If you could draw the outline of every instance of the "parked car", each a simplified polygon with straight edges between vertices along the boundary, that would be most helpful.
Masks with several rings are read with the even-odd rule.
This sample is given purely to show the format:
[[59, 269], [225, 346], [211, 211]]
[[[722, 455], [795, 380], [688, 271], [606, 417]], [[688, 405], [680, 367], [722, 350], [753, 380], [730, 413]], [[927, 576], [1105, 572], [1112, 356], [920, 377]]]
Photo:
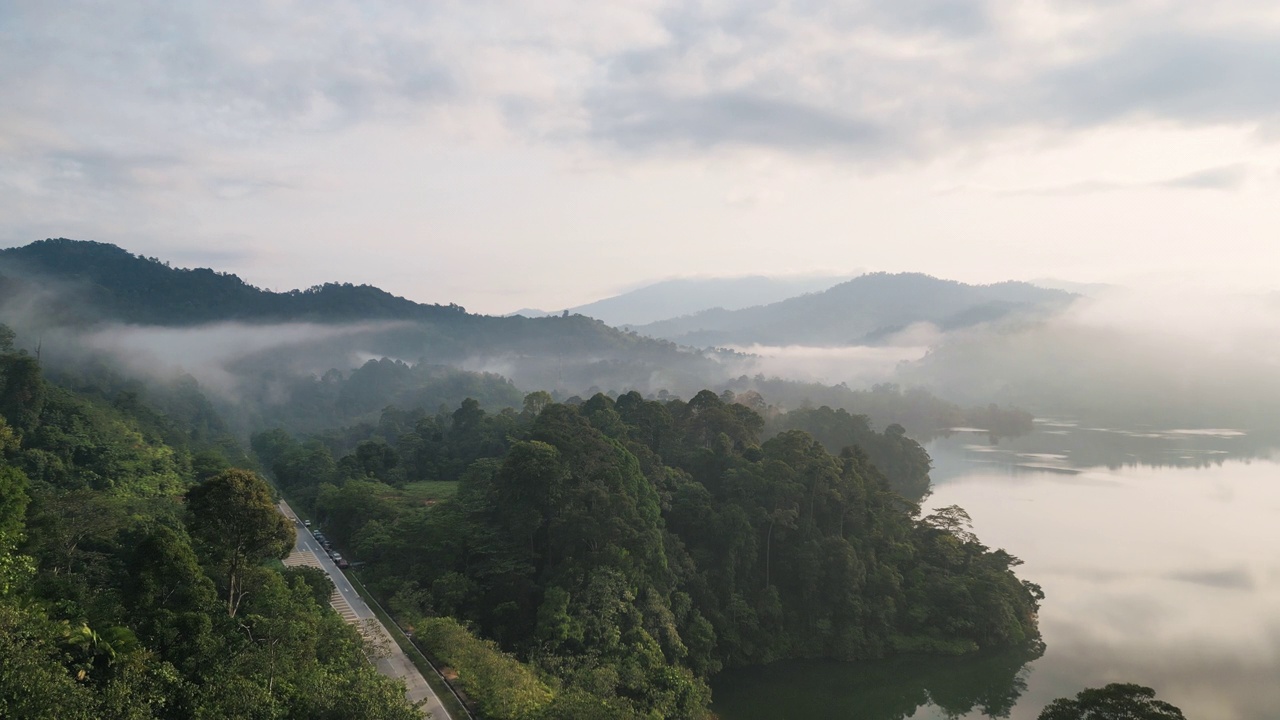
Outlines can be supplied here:
[[340, 553], [336, 552], [330, 552], [330, 556], [335, 563], [342, 561], [342, 557]]
[[309, 528], [310, 526], [311, 528], [311, 521], [309, 520], [304, 520], [304, 526]]
[[348, 561], [344, 559], [339, 559], [336, 563], [337, 567], [341, 569], [346, 569], [350, 567], [350, 565]]

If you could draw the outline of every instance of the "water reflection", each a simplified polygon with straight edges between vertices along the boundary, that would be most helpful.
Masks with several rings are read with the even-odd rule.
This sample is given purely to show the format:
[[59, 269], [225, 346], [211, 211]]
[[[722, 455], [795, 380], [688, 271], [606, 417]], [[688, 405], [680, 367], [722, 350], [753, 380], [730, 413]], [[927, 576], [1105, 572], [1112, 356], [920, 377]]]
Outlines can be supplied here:
[[1090, 468], [1117, 469], [1140, 466], [1181, 468], [1199, 468], [1217, 466], [1232, 460], [1266, 459], [1272, 457], [1280, 446], [1280, 439], [1271, 433], [1253, 433], [1231, 428], [1114, 428], [1077, 425], [1076, 421], [1059, 419], [1037, 419], [1035, 432], [1015, 438], [997, 438], [977, 428], [954, 428], [928, 442], [926, 447], [934, 461], [933, 482], [938, 483], [973, 472], [976, 465], [990, 465], [1008, 473], [1043, 472], [1074, 474]]
[[811, 662], [785, 663], [725, 672], [714, 682], [714, 710], [724, 718], [736, 720], [776, 720], [822, 718], [845, 718], [849, 720], [885, 720], [953, 718], [976, 712], [990, 718], [1007, 718], [1027, 686], [1028, 663], [1044, 654], [1042, 644], [1021, 649], [962, 658], [926, 657], [905, 657], [877, 662], [851, 663]]
[[1034, 435], [990, 445], [982, 435], [956, 433], [926, 446], [936, 461], [935, 486], [923, 509], [959, 504], [972, 515], [975, 531], [988, 546], [1003, 548], [1025, 561], [1018, 574], [1045, 588], [1040, 617], [1046, 652], [1024, 668], [1020, 661], [993, 671], [990, 659], [897, 660], [880, 663], [807, 663], [728, 673], [714, 683], [715, 706], [723, 720], [762, 718], [912, 718], [916, 720], [994, 717], [1033, 720], [1049, 701], [1089, 687], [1124, 681], [1148, 685], [1195, 720], [1275, 720], [1280, 711], [1280, 557], [1275, 550], [1280, 509], [1280, 464], [1271, 457], [1273, 444], [1260, 437], [1228, 430], [1079, 428], [1063, 421], [1042, 424]]

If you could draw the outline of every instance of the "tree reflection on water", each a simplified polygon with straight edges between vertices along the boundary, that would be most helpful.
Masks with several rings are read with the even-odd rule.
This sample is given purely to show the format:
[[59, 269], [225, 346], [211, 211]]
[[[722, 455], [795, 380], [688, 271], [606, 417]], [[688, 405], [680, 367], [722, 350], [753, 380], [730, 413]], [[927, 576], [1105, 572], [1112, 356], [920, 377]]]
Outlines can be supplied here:
[[989, 718], [1007, 718], [1027, 687], [1028, 664], [1044, 655], [1043, 642], [1017, 649], [957, 657], [904, 656], [883, 661], [845, 663], [816, 661], [779, 663], [767, 666], [726, 671], [713, 681], [713, 710], [724, 720], [798, 720], [812, 718], [846, 718], [850, 720], [892, 720], [960, 717], [976, 711]]

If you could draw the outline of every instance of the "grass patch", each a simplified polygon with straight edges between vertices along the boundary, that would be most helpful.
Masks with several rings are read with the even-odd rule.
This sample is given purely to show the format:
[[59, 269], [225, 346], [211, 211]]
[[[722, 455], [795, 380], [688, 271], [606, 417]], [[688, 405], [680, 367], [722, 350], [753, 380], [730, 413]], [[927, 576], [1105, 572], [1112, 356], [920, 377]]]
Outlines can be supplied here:
[[422, 481], [407, 484], [402, 488], [401, 493], [405, 500], [415, 504], [427, 504], [452, 498], [457, 494], [458, 481]]
[[[454, 720], [466, 720], [469, 715], [423, 655], [404, 634], [390, 617], [384, 613], [373, 597], [354, 574], [348, 571], [346, 577], [386, 629], [396, 643], [420, 672]], [[419, 484], [457, 484], [443, 482], [439, 483], [416, 483]]]

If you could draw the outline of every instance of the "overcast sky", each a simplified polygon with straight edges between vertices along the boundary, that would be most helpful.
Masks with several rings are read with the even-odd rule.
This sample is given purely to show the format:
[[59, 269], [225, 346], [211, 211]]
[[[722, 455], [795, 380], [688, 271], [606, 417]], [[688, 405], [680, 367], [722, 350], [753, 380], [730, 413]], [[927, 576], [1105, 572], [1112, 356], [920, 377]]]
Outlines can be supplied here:
[[423, 302], [456, 302], [482, 312], [575, 306], [645, 280], [682, 275], [917, 270], [973, 283], [1050, 276], [1080, 281], [1276, 287], [1280, 256], [1280, 5], [1273, 2], [1106, 0], [968, 2], [964, 0], [624, 2], [406, 0], [402, 2], [103, 2], [6, 0], [0, 11], [0, 245], [19, 245], [51, 235], [105, 241], [182, 265], [232, 270], [253, 284], [281, 290], [335, 280], [370, 283]]

